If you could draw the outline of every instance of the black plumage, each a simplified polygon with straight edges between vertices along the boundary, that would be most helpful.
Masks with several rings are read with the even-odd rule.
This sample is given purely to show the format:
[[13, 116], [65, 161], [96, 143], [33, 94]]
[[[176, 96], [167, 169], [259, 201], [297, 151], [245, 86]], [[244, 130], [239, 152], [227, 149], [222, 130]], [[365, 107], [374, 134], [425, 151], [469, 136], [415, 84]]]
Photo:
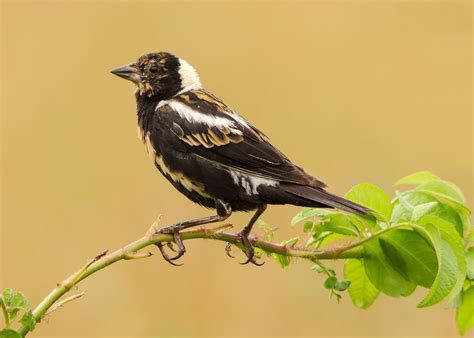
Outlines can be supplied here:
[[293, 164], [286, 156], [270, 143], [266, 136], [215, 96], [202, 88], [198, 75], [187, 62], [168, 53], [150, 53], [139, 58], [136, 62], [113, 71], [117, 75], [133, 81], [137, 85], [136, 96], [139, 130], [140, 135], [152, 160], [158, 169], [170, 182], [177, 189], [192, 201], [209, 208], [216, 208], [218, 215], [181, 223], [164, 229], [161, 232], [173, 234], [180, 250], [177, 257], [169, 258], [160, 247], [165, 258], [170, 262], [185, 253], [178, 231], [191, 226], [223, 220], [233, 211], [244, 211], [257, 210], [255, 215], [239, 234], [247, 250], [248, 261], [254, 262], [252, 246], [248, 238], [252, 226], [268, 204], [288, 204], [310, 207], [329, 207], [363, 215], [367, 214], [370, 210], [324, 190], [325, 184], [306, 173], [303, 169]]

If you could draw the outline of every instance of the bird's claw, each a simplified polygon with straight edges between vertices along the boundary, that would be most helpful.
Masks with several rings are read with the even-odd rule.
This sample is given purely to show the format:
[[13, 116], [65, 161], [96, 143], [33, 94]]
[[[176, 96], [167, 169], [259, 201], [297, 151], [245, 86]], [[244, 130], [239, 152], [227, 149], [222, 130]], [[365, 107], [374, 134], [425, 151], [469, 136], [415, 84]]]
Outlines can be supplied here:
[[[241, 242], [246, 249], [244, 252], [247, 256], [247, 260], [243, 262], [239, 263], [243, 265], [250, 263], [251, 263], [257, 266], [262, 266], [265, 262], [260, 263], [257, 261], [254, 248], [250, 241], [248, 237], [248, 234], [244, 232], [240, 232], [237, 234], [239, 237]], [[227, 247], [226, 250], [227, 252]]]
[[173, 259], [175, 259], [175, 257], [171, 257], [166, 253], [164, 249], [164, 245], [162, 243], [156, 244], [160, 251], [164, 259], [169, 263], [174, 266], [180, 266], [184, 264], [178, 264], [174, 262], [173, 263]]
[[231, 252], [231, 243], [227, 243], [226, 248], [225, 246], [225, 251], [228, 257], [233, 258], [234, 258], [236, 257], [232, 255]]
[[158, 233], [173, 235], [174, 241], [177, 245], [178, 249], [176, 250], [173, 246], [172, 242], [166, 242], [166, 246], [172, 250], [172, 251], [177, 253], [175, 256], [171, 257], [168, 255], [164, 249], [164, 244], [162, 243], [156, 244], [158, 247], [163, 257], [166, 261], [172, 265], [176, 266], [180, 266], [184, 264], [177, 264], [173, 261], [178, 259], [183, 256], [186, 251], [185, 247], [182, 241], [179, 231], [179, 227], [171, 226], [169, 227], [163, 228], [158, 231]]

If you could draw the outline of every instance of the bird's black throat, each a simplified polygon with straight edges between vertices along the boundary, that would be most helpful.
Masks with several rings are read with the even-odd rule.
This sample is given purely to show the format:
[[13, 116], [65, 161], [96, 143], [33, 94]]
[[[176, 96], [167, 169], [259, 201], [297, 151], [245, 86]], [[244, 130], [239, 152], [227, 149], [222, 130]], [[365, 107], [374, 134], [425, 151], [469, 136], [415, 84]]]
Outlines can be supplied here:
[[159, 102], [164, 99], [159, 95], [154, 95], [149, 97], [145, 95], [140, 95], [138, 92], [136, 95], [137, 111], [138, 123], [141, 129], [146, 132], [151, 128], [151, 123], [153, 116], [155, 112], [155, 109]]

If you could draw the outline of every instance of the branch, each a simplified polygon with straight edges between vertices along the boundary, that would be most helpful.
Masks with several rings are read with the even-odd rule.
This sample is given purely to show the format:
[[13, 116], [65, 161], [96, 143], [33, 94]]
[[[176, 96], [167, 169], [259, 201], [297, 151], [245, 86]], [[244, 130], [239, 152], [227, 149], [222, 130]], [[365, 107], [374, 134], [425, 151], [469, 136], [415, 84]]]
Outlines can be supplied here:
[[[90, 260], [86, 265], [57, 285], [55, 289], [50, 292], [33, 311], [33, 315], [37, 322], [40, 322], [43, 317], [68, 302], [78, 298], [78, 296], [69, 297], [58, 303], [55, 303], [72, 288], [84, 279], [98, 271], [118, 261], [145, 258], [151, 256], [151, 253], [139, 253], [138, 251], [153, 245], [173, 241], [173, 236], [156, 232], [158, 228], [156, 221], [150, 228], [144, 236], [129, 244], [111, 253], [104, 252]], [[360, 245], [364, 243], [367, 239], [353, 243], [345, 247], [341, 247], [325, 250], [307, 250], [260, 240], [257, 236], [249, 238], [254, 247], [258, 248], [267, 253], [271, 253], [313, 261], [326, 259], [359, 258], [363, 257], [363, 251]], [[181, 235], [182, 240], [201, 239], [206, 239], [217, 240], [229, 243], [243, 249], [238, 236], [224, 231], [232, 227], [231, 225], [218, 226], [218, 227], [182, 232]], [[29, 328], [24, 325], [19, 328], [18, 333], [23, 337], [29, 332]]]

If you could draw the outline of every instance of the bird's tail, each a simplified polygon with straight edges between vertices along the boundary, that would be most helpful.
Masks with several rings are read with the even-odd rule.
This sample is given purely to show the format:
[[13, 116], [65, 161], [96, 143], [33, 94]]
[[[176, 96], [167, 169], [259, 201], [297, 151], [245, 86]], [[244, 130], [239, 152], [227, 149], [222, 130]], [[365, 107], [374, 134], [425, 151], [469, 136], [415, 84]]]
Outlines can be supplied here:
[[328, 192], [320, 188], [315, 188], [315, 187], [292, 184], [286, 184], [280, 187], [280, 188], [293, 195], [296, 197], [302, 198], [304, 202], [298, 204], [310, 207], [329, 207], [338, 209], [352, 213], [355, 213], [361, 215], [368, 215], [373, 210]]

